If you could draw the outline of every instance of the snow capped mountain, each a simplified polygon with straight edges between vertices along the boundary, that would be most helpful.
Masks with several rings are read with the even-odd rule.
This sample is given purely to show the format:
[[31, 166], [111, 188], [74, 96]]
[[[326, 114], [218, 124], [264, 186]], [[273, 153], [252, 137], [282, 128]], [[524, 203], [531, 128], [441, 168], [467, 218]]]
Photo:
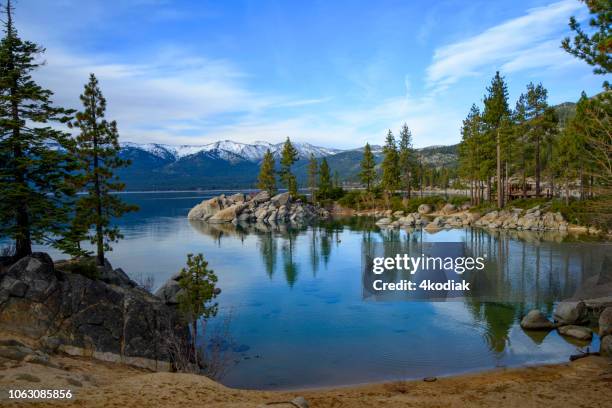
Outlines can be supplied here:
[[[281, 154], [283, 143], [273, 144], [261, 141], [257, 141], [251, 144], [236, 142], [229, 140], [223, 140], [212, 143], [201, 145], [171, 145], [154, 143], [138, 144], [140, 143], [126, 142], [122, 143], [122, 147], [128, 149], [137, 149], [145, 151], [157, 157], [168, 160], [178, 160], [186, 157], [204, 152], [211, 153], [222, 159], [234, 162], [241, 159], [252, 162], [260, 162], [268, 148], [276, 158]], [[294, 143], [294, 146], [298, 152], [300, 158], [307, 159], [311, 154], [318, 158], [333, 155], [343, 150], [320, 147], [312, 145], [308, 143]]]

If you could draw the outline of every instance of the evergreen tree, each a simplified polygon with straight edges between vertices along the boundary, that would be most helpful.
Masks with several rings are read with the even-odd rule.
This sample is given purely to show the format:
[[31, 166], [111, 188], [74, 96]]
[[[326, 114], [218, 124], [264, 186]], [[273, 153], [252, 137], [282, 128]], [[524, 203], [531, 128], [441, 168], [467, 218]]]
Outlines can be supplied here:
[[[562, 47], [568, 52], [576, 57], [586, 61], [589, 65], [594, 66], [594, 74], [606, 75], [612, 72], [612, 1], [608, 0], [589, 0], [585, 2], [592, 16], [589, 21], [590, 33], [585, 32], [575, 18], [572, 16], [569, 23], [570, 29], [576, 33], [571, 43], [569, 38], [565, 38], [562, 43]], [[603, 87], [608, 88], [607, 80]]]
[[9, 0], [5, 9], [4, 35], [0, 44], [0, 235], [15, 239], [15, 257], [19, 259], [32, 253], [32, 242], [55, 243], [55, 239], [64, 233], [70, 211], [71, 194], [75, 193], [68, 182], [75, 165], [71, 157], [65, 153], [70, 148], [71, 140], [66, 133], [51, 127], [52, 123], [67, 123], [72, 112], [52, 105], [52, 92], [39, 86], [32, 78], [32, 73], [40, 66], [39, 57], [44, 51], [42, 47], [20, 38], [13, 23], [11, 4]]
[[318, 195], [322, 198], [328, 198], [331, 192], [332, 188], [330, 169], [326, 158], [323, 158], [320, 165], [319, 170], [319, 186]]
[[459, 171], [461, 175], [469, 180], [470, 186], [470, 194], [472, 204], [478, 204], [480, 201], [481, 184], [480, 159], [481, 121], [481, 116], [479, 108], [473, 104], [468, 115], [464, 121], [461, 129], [462, 139], [459, 146]]
[[218, 279], [214, 271], [208, 269], [208, 263], [201, 254], [195, 255], [187, 254], [187, 268], [182, 268], [179, 274], [178, 282], [181, 290], [178, 295], [178, 301], [179, 309], [192, 327], [192, 335], [191, 337], [193, 354], [198, 365], [198, 354], [196, 349], [196, 345], [198, 330], [198, 322], [203, 319], [207, 319], [216, 316], [218, 309], [218, 303], [211, 303], [217, 297], [216, 283]]
[[84, 91], [80, 98], [84, 109], [76, 114], [76, 118], [69, 126], [79, 128], [80, 133], [76, 138], [76, 145], [73, 152], [80, 165], [80, 172], [76, 178], [78, 189], [87, 192], [77, 200], [74, 224], [78, 230], [88, 231], [93, 226], [93, 231], [88, 237], [92, 244], [96, 244], [96, 256], [98, 265], [104, 265], [104, 252], [112, 250], [110, 243], [115, 242], [122, 238], [118, 227], [111, 224], [113, 220], [130, 211], [136, 211], [137, 207], [124, 203], [119, 196], [112, 193], [124, 190], [124, 184], [120, 182], [114, 171], [119, 168], [128, 166], [130, 162], [119, 158], [120, 146], [116, 121], [105, 120], [106, 101], [100, 89], [99, 84], [94, 74], [90, 74], [89, 81], [84, 87]]
[[364, 150], [363, 158], [361, 162], [361, 170], [359, 175], [361, 182], [366, 185], [366, 191], [370, 191], [374, 183], [376, 177], [375, 164], [375, 159], [370, 146], [369, 143], [366, 143]]
[[411, 199], [411, 193], [412, 175], [414, 164], [414, 153], [412, 145], [412, 135], [407, 125], [405, 122], [400, 131], [399, 152], [398, 164], [403, 188], [407, 191], [407, 198]]
[[275, 194], [277, 189], [276, 183], [276, 179], [274, 169], [275, 164], [273, 155], [268, 148], [265, 154], [260, 168], [260, 172], [258, 178], [258, 185], [257, 185], [259, 189], [267, 191], [271, 196]]
[[504, 142], [502, 136], [503, 123], [509, 118], [510, 114], [508, 103], [508, 94], [507, 87], [499, 72], [496, 72], [491, 84], [487, 89], [487, 94], [484, 99], [484, 105], [483, 120], [492, 139], [495, 140], [496, 155], [497, 202], [499, 207], [503, 207], [504, 203], [504, 199], [502, 175], [502, 145]]
[[382, 164], [382, 186], [388, 196], [393, 194], [399, 187], [400, 176], [399, 165], [399, 157], [395, 139], [391, 130], [389, 130], [386, 138], [386, 142], [383, 151], [384, 156]]
[[308, 185], [311, 195], [313, 201], [315, 201], [317, 184], [318, 166], [317, 160], [311, 152], [308, 167]]
[[527, 103], [526, 116], [527, 116], [530, 138], [534, 146], [534, 157], [535, 163], [534, 170], [536, 189], [536, 197], [540, 197], [541, 193], [541, 151], [542, 143], [547, 134], [553, 126], [554, 117], [548, 106], [547, 99], [547, 91], [541, 84], [535, 85], [531, 82], [527, 87], [526, 99]]
[[296, 177], [292, 174], [291, 170], [291, 166], [297, 161], [298, 157], [298, 152], [292, 144], [288, 137], [282, 148], [280, 164], [281, 164], [281, 169], [280, 173], [281, 179], [292, 196], [295, 197], [297, 196], [297, 182]]

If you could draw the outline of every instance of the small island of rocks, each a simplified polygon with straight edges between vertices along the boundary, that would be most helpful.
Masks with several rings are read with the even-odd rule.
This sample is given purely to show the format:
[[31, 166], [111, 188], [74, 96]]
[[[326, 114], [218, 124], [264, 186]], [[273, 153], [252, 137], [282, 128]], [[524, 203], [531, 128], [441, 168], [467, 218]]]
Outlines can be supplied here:
[[266, 191], [262, 191], [256, 194], [250, 195], [242, 193], [238, 193], [228, 196], [223, 194], [204, 201], [192, 208], [188, 214], [188, 219], [204, 221], [210, 223], [262, 223], [271, 225], [280, 224], [301, 224], [318, 219], [327, 219], [330, 214], [326, 209], [313, 204], [304, 202], [300, 199], [293, 199], [288, 191], [272, 196]]

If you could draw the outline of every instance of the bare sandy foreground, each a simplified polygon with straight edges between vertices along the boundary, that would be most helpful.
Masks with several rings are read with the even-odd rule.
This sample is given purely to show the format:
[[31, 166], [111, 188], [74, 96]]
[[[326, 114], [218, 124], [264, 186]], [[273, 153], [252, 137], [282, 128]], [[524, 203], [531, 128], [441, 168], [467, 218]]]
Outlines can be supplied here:
[[[12, 407], [206, 407], [295, 407], [286, 402], [303, 395], [311, 407], [530, 407], [612, 407], [612, 360], [593, 356], [565, 364], [513, 369], [501, 369], [469, 375], [440, 378], [433, 382], [408, 381], [340, 388], [283, 392], [237, 390], [225, 387], [202, 376], [172, 373], [153, 373], [119, 364], [100, 362], [85, 358], [55, 356], [50, 366], [23, 362], [3, 365], [0, 371], [1, 406]], [[69, 401], [47, 401], [27, 402], [6, 399], [8, 389], [71, 389], [75, 397]]]

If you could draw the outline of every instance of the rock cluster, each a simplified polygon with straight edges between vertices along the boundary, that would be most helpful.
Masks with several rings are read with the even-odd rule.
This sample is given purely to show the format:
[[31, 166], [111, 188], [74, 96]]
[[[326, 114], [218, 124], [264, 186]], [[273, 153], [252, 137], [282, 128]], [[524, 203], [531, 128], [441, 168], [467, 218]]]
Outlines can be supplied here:
[[109, 263], [103, 270], [101, 279], [91, 279], [83, 275], [62, 270], [66, 265], [58, 263], [57, 267], [46, 253], [36, 253], [22, 259], [0, 272], [0, 327], [37, 340], [45, 349], [92, 357], [108, 361], [122, 362], [155, 370], [170, 370], [172, 357], [167, 343], [169, 338], [188, 342], [189, 332], [174, 308], [169, 307], [161, 300], [136, 286], [121, 270], [113, 270]]
[[229, 196], [221, 195], [204, 201], [192, 208], [188, 214], [188, 219], [205, 221], [209, 223], [254, 223], [277, 224], [292, 223], [299, 224], [319, 218], [329, 218], [329, 212], [323, 208], [297, 200], [292, 199], [288, 192], [275, 195], [271, 197], [269, 193], [264, 190], [254, 195], [247, 195], [240, 193]]
[[566, 231], [568, 228], [568, 223], [559, 212], [543, 212], [538, 205], [525, 211], [517, 208], [510, 210], [492, 211], [484, 215], [474, 222], [474, 226], [492, 229], [511, 229], [541, 231], [547, 230]]
[[431, 207], [425, 203], [418, 207], [418, 211], [404, 216], [402, 211], [378, 211], [368, 214], [381, 218], [375, 223], [381, 226], [393, 228], [406, 227], [417, 227], [421, 226], [428, 230], [433, 231], [443, 229], [459, 228], [470, 226], [492, 229], [543, 231], [567, 231], [568, 223], [560, 213], [542, 212], [538, 206], [527, 210], [515, 209], [511, 210], [491, 211], [481, 216], [478, 212], [458, 211], [455, 205], [448, 203], [437, 213], [432, 213]]

